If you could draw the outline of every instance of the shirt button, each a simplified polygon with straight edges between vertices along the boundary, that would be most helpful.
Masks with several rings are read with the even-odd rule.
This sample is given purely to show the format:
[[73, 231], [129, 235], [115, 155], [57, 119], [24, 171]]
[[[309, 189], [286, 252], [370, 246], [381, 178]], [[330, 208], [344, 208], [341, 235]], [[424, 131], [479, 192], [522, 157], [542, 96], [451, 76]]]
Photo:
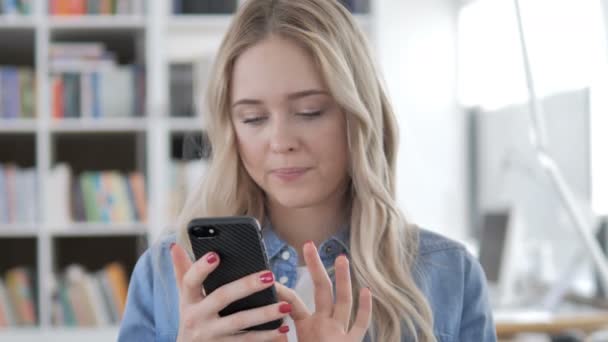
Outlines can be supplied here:
[[290, 253], [288, 251], [284, 251], [281, 255], [281, 258], [284, 260], [288, 260], [290, 257]]
[[286, 276], [282, 276], [279, 278], [279, 282], [282, 284], [283, 284], [287, 283], [288, 279], [288, 277]]

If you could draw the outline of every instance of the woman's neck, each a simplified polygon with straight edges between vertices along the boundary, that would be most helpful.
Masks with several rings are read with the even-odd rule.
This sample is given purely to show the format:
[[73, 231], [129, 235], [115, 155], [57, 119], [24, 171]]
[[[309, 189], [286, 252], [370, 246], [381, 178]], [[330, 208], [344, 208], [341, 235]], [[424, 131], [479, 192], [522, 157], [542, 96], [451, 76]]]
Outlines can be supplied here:
[[317, 246], [331, 236], [337, 233], [347, 219], [347, 212], [345, 204], [344, 196], [341, 195], [337, 198], [328, 200], [311, 207], [301, 208], [291, 208], [285, 207], [273, 200], [269, 200], [268, 207], [268, 214], [274, 230], [280, 238], [296, 249], [300, 254], [303, 244], [308, 241], [312, 240]]

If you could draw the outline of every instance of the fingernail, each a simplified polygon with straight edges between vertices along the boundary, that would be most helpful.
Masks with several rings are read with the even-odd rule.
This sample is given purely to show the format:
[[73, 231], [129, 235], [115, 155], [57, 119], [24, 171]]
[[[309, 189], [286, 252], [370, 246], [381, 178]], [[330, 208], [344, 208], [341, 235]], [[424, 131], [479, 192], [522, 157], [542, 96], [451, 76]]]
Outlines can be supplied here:
[[291, 304], [287, 303], [286, 303], [279, 305], [279, 312], [282, 313], [290, 313], [292, 309]]
[[218, 259], [216, 254], [214, 253], [210, 253], [206, 258], [207, 262], [210, 264], [211, 264], [215, 263]]
[[305, 244], [310, 244], [314, 246], [314, 242], [312, 240], [308, 240]]
[[260, 280], [264, 283], [266, 284], [275, 282], [274, 281], [274, 276], [272, 272], [265, 272], [267, 273], [263, 273], [260, 277]]
[[284, 325], [286, 326], [282, 326], [277, 330], [281, 333], [284, 334], [288, 332], [289, 330], [289, 326]]
[[170, 252], [176, 244], [175, 242], [174, 242], [170, 244]]

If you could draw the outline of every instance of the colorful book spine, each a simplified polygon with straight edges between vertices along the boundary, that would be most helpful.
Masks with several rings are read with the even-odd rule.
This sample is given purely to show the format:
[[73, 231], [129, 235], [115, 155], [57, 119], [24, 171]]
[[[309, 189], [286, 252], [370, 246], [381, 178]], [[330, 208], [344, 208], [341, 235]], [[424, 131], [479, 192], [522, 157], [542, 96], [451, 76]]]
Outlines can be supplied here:
[[[96, 15], [118, 15], [139, 14], [143, 14], [143, 4], [141, 0], [51, 0], [49, 8], [51, 15], [65, 16]], [[18, 0], [2, 0], [8, 3], [16, 2]]]
[[125, 306], [128, 286], [128, 277], [124, 266], [119, 262], [112, 262], [96, 272], [88, 272], [82, 265], [72, 264], [67, 267], [61, 276], [57, 286], [53, 289], [54, 307], [52, 311], [52, 321], [67, 326], [100, 326], [120, 323]]

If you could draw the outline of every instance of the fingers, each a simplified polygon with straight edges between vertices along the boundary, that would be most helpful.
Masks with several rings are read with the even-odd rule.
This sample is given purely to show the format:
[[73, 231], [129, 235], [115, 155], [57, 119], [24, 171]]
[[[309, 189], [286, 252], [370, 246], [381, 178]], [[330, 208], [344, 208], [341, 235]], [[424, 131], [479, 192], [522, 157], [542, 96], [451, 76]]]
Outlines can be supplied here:
[[355, 321], [349, 333], [349, 335], [355, 340], [362, 340], [371, 322], [372, 310], [372, 298], [371, 291], [367, 288], [361, 288], [359, 295], [359, 305]]
[[287, 342], [287, 338], [285, 334], [289, 331], [288, 325], [284, 325], [279, 328], [280, 329], [261, 331], [254, 331], [236, 335], [221, 340], [223, 341], [236, 342], [245, 341], [260, 342], [264, 341], [265, 342], [269, 341], [278, 342]]
[[269, 305], [253, 309], [238, 312], [228, 316], [220, 318], [217, 325], [218, 333], [222, 335], [228, 334], [232, 334], [236, 331], [240, 331], [250, 327], [282, 319], [290, 314], [292, 305], [286, 302], [281, 302]]
[[175, 278], [177, 284], [177, 288], [181, 295], [181, 289], [183, 285], [183, 278], [185, 274], [191, 266], [192, 262], [182, 247], [176, 244], [172, 244], [170, 248]]
[[219, 263], [219, 257], [216, 253], [212, 252], [206, 254], [194, 263], [191, 262], [188, 256], [181, 246], [175, 245], [172, 249], [172, 254], [174, 261], [176, 272], [176, 277], [183, 274], [178, 281], [180, 292], [180, 296], [183, 303], [191, 304], [198, 303], [202, 298], [202, 283], [211, 272], [216, 268]]
[[349, 323], [352, 305], [352, 291], [348, 258], [342, 255], [337, 258], [335, 264], [336, 288], [336, 301], [333, 316], [337, 321], [342, 323], [346, 332], [347, 332]]
[[208, 313], [212, 312], [217, 313], [231, 303], [242, 298], [270, 287], [274, 284], [274, 277], [272, 272], [267, 270], [265, 271], [257, 272], [224, 285], [218, 288], [214, 291], [206, 296], [204, 306]]
[[309, 271], [314, 284], [315, 302], [315, 311], [320, 314], [329, 316], [332, 312], [333, 304], [332, 285], [329, 277], [321, 261], [316, 248], [312, 242], [307, 242], [303, 247], [304, 259]]
[[310, 313], [307, 307], [295, 292], [291, 289], [277, 282], [276, 281], [275, 287], [279, 300], [286, 301], [292, 305], [292, 309], [291, 316], [294, 321], [301, 320], [309, 317]]

